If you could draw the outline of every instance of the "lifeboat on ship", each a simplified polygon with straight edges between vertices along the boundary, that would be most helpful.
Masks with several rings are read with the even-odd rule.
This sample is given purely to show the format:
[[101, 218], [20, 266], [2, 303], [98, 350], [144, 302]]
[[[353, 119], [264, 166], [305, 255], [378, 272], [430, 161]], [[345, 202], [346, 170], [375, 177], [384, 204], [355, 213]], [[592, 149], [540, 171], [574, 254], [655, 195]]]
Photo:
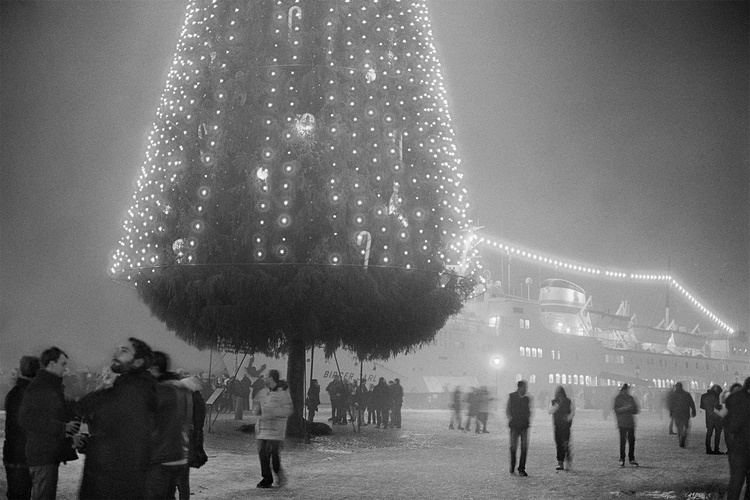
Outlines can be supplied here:
[[558, 333], [580, 336], [591, 336], [591, 322], [587, 309], [587, 299], [585, 291], [579, 286], [571, 282], [560, 279], [548, 279], [542, 283], [539, 294], [540, 315], [543, 325], [549, 330]]

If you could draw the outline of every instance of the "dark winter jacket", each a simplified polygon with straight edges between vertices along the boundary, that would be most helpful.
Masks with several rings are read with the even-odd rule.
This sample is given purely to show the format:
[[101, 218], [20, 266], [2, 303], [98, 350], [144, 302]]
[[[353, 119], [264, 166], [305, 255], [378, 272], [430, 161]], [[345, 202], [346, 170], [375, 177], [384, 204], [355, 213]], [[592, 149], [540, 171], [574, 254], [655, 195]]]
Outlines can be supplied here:
[[80, 413], [89, 423], [90, 436], [88, 440], [86, 464], [92, 463], [101, 470], [116, 470], [145, 469], [149, 465], [151, 433], [158, 403], [156, 381], [151, 374], [144, 370], [123, 373], [116, 378], [112, 387], [91, 393], [79, 401]]
[[671, 404], [670, 413], [673, 418], [680, 420], [688, 420], [696, 415], [696, 408], [692, 396], [683, 389], [676, 389], [671, 398], [670, 402]]
[[320, 385], [310, 386], [308, 390], [307, 395], [306, 406], [312, 411], [317, 411], [320, 404]]
[[619, 428], [635, 428], [635, 422], [634, 415], [638, 414], [640, 410], [634, 398], [625, 391], [620, 391], [614, 401], [614, 409], [617, 419], [617, 424]]
[[721, 422], [721, 417], [714, 412], [714, 409], [720, 409], [720, 394], [718, 394], [712, 389], [710, 389], [700, 397], [700, 408], [705, 411], [705, 416], [706, 424], [709, 425]]
[[31, 380], [25, 378], [19, 377], [15, 385], [6, 396], [5, 401], [5, 438], [3, 448], [3, 463], [10, 465], [27, 465], [25, 450], [26, 444], [26, 432], [20, 425], [18, 419], [19, 412], [24, 393]]
[[508, 424], [510, 428], [519, 429], [519, 430], [528, 429], [530, 425], [531, 411], [531, 397], [527, 394], [522, 397], [517, 391], [509, 394], [508, 402], [506, 408], [506, 414], [509, 420]]
[[378, 383], [372, 390], [372, 397], [373, 407], [376, 409], [388, 409], [390, 402], [390, 397], [389, 388], [387, 384], [383, 381]]
[[390, 387], [390, 394], [392, 403], [392, 407], [399, 408], [403, 405], [403, 387], [398, 383], [394, 383], [394, 385]]
[[170, 374], [160, 379], [157, 385], [158, 403], [151, 435], [151, 464], [176, 463], [186, 464], [188, 460], [189, 442], [193, 427], [193, 400], [191, 391], [185, 385]]
[[28, 465], [33, 466], [56, 464], [77, 459], [77, 455], [72, 446], [72, 440], [65, 436], [65, 425], [73, 416], [72, 407], [69, 408], [65, 400], [62, 382], [62, 378], [44, 369], [40, 369], [25, 391], [18, 415], [19, 426], [27, 431], [25, 451]]
[[738, 454], [744, 456], [750, 455], [750, 394], [745, 390], [741, 390], [727, 396], [725, 402], [728, 412], [723, 421], [724, 431], [732, 435], [732, 440], [727, 440], [730, 454]]

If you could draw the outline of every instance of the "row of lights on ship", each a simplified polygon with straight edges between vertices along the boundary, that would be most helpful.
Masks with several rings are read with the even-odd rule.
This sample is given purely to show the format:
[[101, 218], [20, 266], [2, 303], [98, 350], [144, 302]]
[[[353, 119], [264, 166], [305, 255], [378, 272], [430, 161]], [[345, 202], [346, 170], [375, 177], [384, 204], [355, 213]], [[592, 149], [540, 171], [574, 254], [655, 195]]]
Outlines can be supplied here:
[[505, 252], [512, 256], [517, 256], [531, 261], [593, 276], [603, 276], [609, 278], [624, 279], [647, 282], [666, 282], [679, 291], [691, 304], [724, 330], [730, 333], [735, 332], [732, 328], [702, 304], [684, 287], [674, 278], [667, 274], [647, 274], [628, 272], [605, 270], [596, 267], [576, 264], [561, 259], [548, 257], [532, 251], [522, 249], [484, 236], [475, 235], [472, 237], [477, 240], [477, 244], [482, 243], [490, 248]]

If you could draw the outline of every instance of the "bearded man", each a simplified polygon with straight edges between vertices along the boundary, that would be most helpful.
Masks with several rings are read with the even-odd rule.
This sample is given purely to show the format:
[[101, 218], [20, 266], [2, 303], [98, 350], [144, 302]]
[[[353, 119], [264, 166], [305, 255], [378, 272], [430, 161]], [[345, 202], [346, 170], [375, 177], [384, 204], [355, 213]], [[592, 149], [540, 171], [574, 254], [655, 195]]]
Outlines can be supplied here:
[[115, 353], [112, 360], [111, 369], [117, 376], [110, 387], [104, 387], [81, 399], [79, 411], [88, 424], [90, 435], [87, 441], [85, 465], [79, 498], [84, 499], [137, 499], [144, 498], [147, 474], [150, 461], [150, 438], [154, 417], [158, 402], [156, 380], [147, 370], [153, 361], [153, 351], [144, 341], [130, 337]]

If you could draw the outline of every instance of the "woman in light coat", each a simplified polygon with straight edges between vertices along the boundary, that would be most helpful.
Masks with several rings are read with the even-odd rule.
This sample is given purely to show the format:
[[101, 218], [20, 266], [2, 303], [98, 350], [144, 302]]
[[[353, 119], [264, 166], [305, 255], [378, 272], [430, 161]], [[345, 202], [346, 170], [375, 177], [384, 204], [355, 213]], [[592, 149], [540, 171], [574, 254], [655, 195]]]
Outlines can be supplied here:
[[270, 370], [265, 378], [266, 388], [259, 391], [253, 402], [253, 414], [259, 416], [256, 425], [256, 438], [263, 479], [257, 484], [257, 488], [270, 488], [273, 484], [272, 470], [277, 474], [279, 488], [286, 483], [286, 477], [281, 467], [279, 452], [285, 437], [287, 419], [293, 412], [293, 405], [285, 382], [279, 380], [280, 376], [278, 370]]

